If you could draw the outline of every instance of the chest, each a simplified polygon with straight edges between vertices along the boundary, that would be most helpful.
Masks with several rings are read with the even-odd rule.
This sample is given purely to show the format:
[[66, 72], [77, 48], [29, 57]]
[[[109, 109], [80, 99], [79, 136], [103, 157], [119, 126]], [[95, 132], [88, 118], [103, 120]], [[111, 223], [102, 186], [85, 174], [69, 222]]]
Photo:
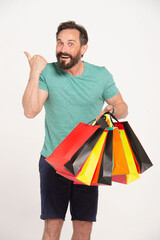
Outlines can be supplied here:
[[96, 79], [92, 79], [88, 78], [84, 79], [73, 79], [66, 77], [60, 77], [56, 79], [52, 79], [49, 84], [49, 101], [54, 104], [62, 105], [67, 103], [76, 106], [90, 104], [94, 104], [98, 101], [102, 100], [102, 96], [103, 88]]

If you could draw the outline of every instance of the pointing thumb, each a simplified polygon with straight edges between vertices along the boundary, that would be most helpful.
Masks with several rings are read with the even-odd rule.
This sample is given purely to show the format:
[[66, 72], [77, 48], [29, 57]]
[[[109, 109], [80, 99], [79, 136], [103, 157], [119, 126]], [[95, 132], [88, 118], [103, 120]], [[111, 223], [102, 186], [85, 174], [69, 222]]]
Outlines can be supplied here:
[[24, 51], [24, 53], [26, 56], [28, 60], [29, 63], [31, 59], [31, 58], [30, 54], [28, 52]]

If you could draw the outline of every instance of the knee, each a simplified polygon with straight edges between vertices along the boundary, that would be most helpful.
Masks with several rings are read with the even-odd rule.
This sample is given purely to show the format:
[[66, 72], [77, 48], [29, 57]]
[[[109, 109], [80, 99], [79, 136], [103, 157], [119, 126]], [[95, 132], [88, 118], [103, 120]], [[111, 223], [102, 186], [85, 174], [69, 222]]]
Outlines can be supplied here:
[[73, 232], [73, 240], [75, 239], [76, 240], [90, 240], [90, 238], [92, 227], [92, 223], [90, 222], [79, 222], [76, 224], [76, 228], [74, 225]]
[[45, 221], [45, 225], [43, 239], [41, 240], [59, 240], [60, 235], [62, 226], [63, 224], [63, 220], [61, 219], [46, 219]]
[[75, 240], [90, 240], [90, 238], [91, 232], [88, 232], [81, 231], [73, 233]]

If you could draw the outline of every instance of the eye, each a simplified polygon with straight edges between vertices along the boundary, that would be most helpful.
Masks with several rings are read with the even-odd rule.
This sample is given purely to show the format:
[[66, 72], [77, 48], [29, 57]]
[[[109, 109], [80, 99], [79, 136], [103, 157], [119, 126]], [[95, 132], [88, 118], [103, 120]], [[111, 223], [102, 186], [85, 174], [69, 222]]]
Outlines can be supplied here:
[[73, 46], [74, 44], [73, 43], [69, 43], [69, 46]]
[[61, 45], [62, 45], [62, 42], [59, 42], [56, 44]]

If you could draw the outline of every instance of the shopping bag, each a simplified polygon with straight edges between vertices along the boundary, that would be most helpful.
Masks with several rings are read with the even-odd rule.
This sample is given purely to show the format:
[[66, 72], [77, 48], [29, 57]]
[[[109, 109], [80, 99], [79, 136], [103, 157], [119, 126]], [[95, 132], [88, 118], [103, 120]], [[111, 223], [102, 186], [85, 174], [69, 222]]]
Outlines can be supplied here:
[[[104, 155], [104, 148], [106, 143], [106, 141], [103, 145], [99, 159], [98, 163], [96, 167], [96, 169], [93, 176], [91, 183], [92, 184], [99, 185], [98, 182], [99, 174], [101, 166], [102, 160], [104, 158], [103, 153]], [[107, 138], [108, 136], [108, 130], [107, 132]], [[112, 152], [112, 149], [111, 150]]]
[[[129, 172], [128, 164], [126, 158], [122, 142], [120, 135], [120, 134], [117, 127], [114, 127], [112, 120], [108, 114], [104, 114], [97, 122], [96, 124], [100, 124], [102, 128], [102, 126], [106, 126], [105, 123], [106, 123], [108, 127], [106, 127], [107, 130], [112, 131], [113, 131], [113, 146], [112, 144], [113, 150], [113, 164], [112, 175], [128, 174]], [[107, 148], [107, 145], [104, 147]]]
[[130, 173], [126, 156], [124, 149], [124, 145], [123, 145], [121, 137], [117, 127], [115, 128], [113, 128], [113, 167], [112, 176], [117, 175], [121, 175], [128, 174]]
[[[133, 153], [131, 150], [123, 125], [119, 123], [118, 126], [118, 128], [115, 128], [116, 137], [118, 137], [118, 141], [120, 137], [120, 141], [122, 145], [123, 150], [117, 146], [116, 141], [117, 143], [116, 138], [115, 138], [113, 142], [115, 145], [114, 151], [119, 161], [119, 167], [114, 175], [112, 171], [112, 181], [127, 184], [136, 180], [139, 179], [139, 174], [138, 174], [136, 165], [134, 160]], [[123, 171], [123, 173], [118, 169], [120, 168], [122, 164], [122, 160], [124, 161], [120, 154], [121, 150], [125, 157], [126, 158], [124, 158], [127, 164], [127, 166], [128, 172], [124, 173]], [[116, 164], [116, 157], [113, 162]]]
[[[110, 120], [110, 125], [117, 127], [119, 129], [119, 133], [122, 141], [124, 150], [128, 165], [129, 170], [128, 174], [119, 175], [118, 172], [114, 175], [112, 172], [112, 181], [115, 181], [121, 183], [127, 184], [132, 182], [140, 178], [139, 173], [143, 172], [151, 166], [152, 166], [152, 164], [145, 151], [131, 128], [128, 122], [119, 122], [115, 117], [115, 116], [107, 112], [102, 117], [101, 124], [103, 123], [104, 125], [103, 121], [106, 121], [106, 116], [107, 118], [107, 123], [109, 118]], [[113, 119], [117, 121], [118, 122], [113, 122]], [[114, 151], [117, 153], [120, 151]]]
[[115, 122], [114, 125], [118, 127], [120, 123], [121, 124], [122, 124], [124, 128], [125, 132], [131, 147], [134, 154], [135, 160], [138, 164], [140, 169], [141, 174], [142, 173], [148, 169], [153, 165], [147, 154], [144, 149], [134, 132], [131, 127], [127, 121], [123, 122]]
[[83, 123], [80, 122], [68, 135], [58, 146], [52, 153], [52, 154], [45, 159], [49, 164], [55, 168], [55, 170], [65, 174], [69, 174], [71, 176], [73, 175], [67, 171], [64, 166], [64, 164], [72, 158], [72, 157], [87, 140], [101, 127], [97, 125], [95, 126]]
[[[127, 164], [125, 154], [123, 148], [123, 147], [120, 136], [117, 128], [108, 127], [110, 128], [106, 128], [107, 133], [109, 134], [105, 137], [107, 138], [105, 144], [103, 144], [102, 150], [99, 158], [93, 159], [89, 163], [89, 161], [85, 164], [83, 165], [87, 168], [81, 168], [83, 169], [82, 173], [78, 175], [77, 179], [89, 185], [111, 185], [112, 183], [112, 170], [114, 167], [115, 173], [115, 174], [120, 173], [118, 174], [122, 173], [124, 174], [129, 173], [128, 165]], [[114, 158], [113, 155], [113, 135], [115, 140], [114, 147], [114, 152], [116, 152], [116, 147], [118, 151], [119, 149], [119, 155], [116, 153], [114, 153]], [[96, 146], [94, 150], [97, 154], [97, 151]], [[106, 125], [103, 124], [102, 129], [103, 127], [104, 126], [108, 126], [108, 124]], [[79, 184], [76, 182], [75, 180], [75, 184]], [[114, 165], [113, 162], [113, 158], [114, 160]], [[83, 173], [83, 177], [81, 176]], [[99, 147], [98, 144], [97, 147]], [[117, 136], [118, 133], [118, 138]]]
[[108, 185], [111, 185], [112, 183], [112, 170], [113, 152], [113, 131], [108, 131], [108, 133], [106, 141], [104, 148], [101, 162], [100, 169], [98, 176], [97, 183]]
[[93, 149], [93, 148], [99, 139], [103, 132], [103, 129], [99, 128], [78, 150], [72, 157], [69, 161], [64, 164], [66, 170], [73, 174], [75, 176], [78, 172], [86, 160], [88, 156], [89, 156]]
[[[130, 172], [128, 165], [128, 164], [123, 146], [123, 145], [117, 126], [116, 128], [108, 127], [110, 128], [105, 128], [109, 131], [106, 143], [104, 150], [110, 154], [108, 158], [104, 158], [105, 154], [103, 154], [99, 176], [98, 183], [109, 184], [111, 184], [111, 181], [117, 181], [122, 183], [126, 183], [126, 174], [129, 174]], [[110, 176], [108, 176], [109, 181], [110, 182], [106, 181], [105, 176], [106, 175], [105, 171], [106, 171], [109, 170], [110, 174]], [[108, 164], [110, 164], [110, 167], [108, 167]], [[110, 141], [111, 137], [112, 139], [112, 141]]]
[[[120, 125], [118, 124], [122, 124], [124, 128], [126, 134], [130, 145], [133, 153], [134, 158], [136, 165], [136, 166], [139, 165], [139, 170], [138, 167], [137, 167], [137, 171], [142, 173], [152, 166], [154, 166], [153, 165], [147, 154], [139, 140], [128, 122], [126, 121], [119, 122], [114, 115], [108, 112], [107, 112], [103, 115], [109, 115], [114, 126], [117, 127]], [[113, 119], [117, 121], [115, 122], [113, 122]], [[103, 118], [104, 120], [104, 116], [102, 116]]]
[[[120, 135], [119, 136], [118, 128], [107, 127], [106, 129], [108, 132], [107, 139], [100, 156], [100, 158], [92, 159], [92, 161], [86, 161], [86, 163], [82, 169], [83, 171], [78, 175], [77, 179], [86, 183], [86, 184], [90, 184], [92, 183], [111, 185], [112, 177], [112, 175], [126, 174], [129, 173], [128, 163], [127, 162]], [[97, 148], [95, 147], [94, 151], [98, 152], [98, 150], [99, 146], [97, 144]], [[83, 178], [81, 175], [83, 172]], [[93, 177], [91, 181], [91, 179], [92, 175]]]
[[127, 160], [130, 173], [126, 175], [127, 184], [128, 183], [130, 183], [140, 178], [138, 173], [136, 165], [134, 159], [129, 143], [125, 132], [122, 128], [121, 130], [119, 130], [123, 144], [125, 153], [126, 155]]
[[[106, 140], [105, 145], [103, 145], [100, 157], [95, 159], [94, 158], [90, 161], [86, 162], [82, 168], [83, 171], [77, 176], [77, 179], [89, 185], [91, 185], [95, 184], [100, 185], [104, 184], [107, 185], [111, 185], [112, 181], [112, 173], [113, 175], [112, 169], [116, 170], [115, 171], [115, 174], [124, 174], [129, 173], [129, 171], [124, 151], [121, 139], [117, 128], [114, 128], [110, 127], [105, 129], [108, 131], [108, 135], [106, 136]], [[96, 150], [100, 147], [97, 145], [93, 151], [94, 154], [94, 150], [98, 155], [98, 150]], [[113, 135], [114, 137], [114, 142], [113, 139]], [[124, 175], [125, 179], [127, 178]], [[113, 147], [114, 144], [114, 149]]]
[[87, 159], [82, 168], [80, 172], [77, 176], [76, 178], [80, 181], [88, 185], [90, 185], [95, 171], [99, 160], [100, 159], [101, 151], [102, 150], [106, 140], [107, 136], [107, 132], [105, 131], [104, 131], [98, 141], [95, 145], [93, 149]]
[[[153, 165], [147, 155], [139, 141], [130, 126], [128, 122], [120, 122], [111, 114], [107, 112], [93, 125], [83, 123], [79, 123], [76, 127], [60, 144], [46, 160], [54, 167], [59, 174], [71, 180], [76, 184], [97, 185], [111, 185], [113, 180], [114, 181], [127, 184], [139, 178], [139, 173], [143, 172], [151, 166]], [[117, 121], [113, 123], [113, 119]]]

